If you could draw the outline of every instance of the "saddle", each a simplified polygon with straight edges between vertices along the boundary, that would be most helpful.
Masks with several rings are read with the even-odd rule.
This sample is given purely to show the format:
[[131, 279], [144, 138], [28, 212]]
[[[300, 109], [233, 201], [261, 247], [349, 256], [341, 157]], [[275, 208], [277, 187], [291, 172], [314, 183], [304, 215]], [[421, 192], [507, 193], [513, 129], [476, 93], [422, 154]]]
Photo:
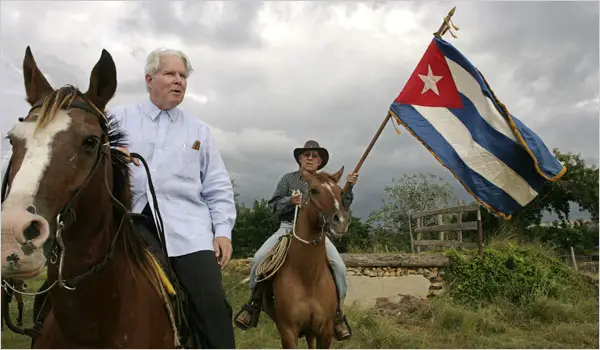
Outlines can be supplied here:
[[168, 258], [165, 254], [161, 243], [156, 235], [154, 230], [150, 227], [146, 216], [139, 214], [131, 214], [132, 219], [135, 230], [146, 242], [148, 251], [155, 264], [156, 271], [160, 279], [163, 286], [167, 292], [178, 332], [180, 343], [183, 348], [198, 348], [199, 343], [199, 339], [195, 339], [195, 332], [191, 329], [188, 320], [188, 311], [191, 307], [187, 300], [187, 293], [183, 287], [179, 284], [178, 279], [174, 271], [169, 267]]

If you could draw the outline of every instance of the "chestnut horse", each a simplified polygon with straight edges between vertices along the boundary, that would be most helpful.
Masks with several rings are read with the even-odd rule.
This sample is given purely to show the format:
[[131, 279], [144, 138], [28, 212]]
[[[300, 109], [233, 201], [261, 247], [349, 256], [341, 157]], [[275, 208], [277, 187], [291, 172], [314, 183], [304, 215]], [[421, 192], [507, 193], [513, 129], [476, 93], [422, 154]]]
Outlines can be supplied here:
[[[48, 260], [49, 309], [40, 333], [32, 346], [43, 348], [170, 348], [177, 346], [176, 332], [169, 316], [168, 304], [152, 261], [146, 250], [147, 244], [137, 232], [130, 217], [131, 197], [129, 166], [126, 156], [112, 146], [124, 147], [124, 136], [103, 111], [117, 87], [116, 67], [110, 54], [105, 49], [91, 72], [89, 88], [85, 94], [70, 85], [54, 90], [38, 68], [28, 46], [22, 63], [27, 102], [32, 106], [27, 116], [19, 120], [8, 135], [13, 151], [8, 172], [6, 200], [2, 203], [2, 225], [1, 270], [2, 278], [30, 279], [40, 275]], [[44, 254], [44, 245], [49, 246], [49, 259]]]
[[325, 239], [328, 234], [338, 237], [342, 236], [347, 230], [349, 222], [349, 215], [342, 204], [342, 189], [337, 184], [343, 173], [343, 166], [338, 172], [332, 175], [322, 172], [309, 177], [308, 196], [297, 209], [289, 248], [286, 259], [271, 281], [271, 287], [266, 290], [263, 299], [263, 310], [275, 322], [280, 334], [283, 348], [297, 348], [299, 337], [304, 336], [309, 348], [329, 348], [332, 341], [338, 299], [334, 280], [329, 267], [325, 244]]

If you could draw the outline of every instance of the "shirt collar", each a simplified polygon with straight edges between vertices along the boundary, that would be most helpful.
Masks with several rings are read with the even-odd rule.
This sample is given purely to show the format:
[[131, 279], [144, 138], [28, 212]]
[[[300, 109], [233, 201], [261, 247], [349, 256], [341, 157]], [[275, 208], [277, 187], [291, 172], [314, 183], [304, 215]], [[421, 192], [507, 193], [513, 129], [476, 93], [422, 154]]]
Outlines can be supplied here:
[[177, 106], [169, 110], [161, 110], [149, 99], [143, 104], [142, 109], [144, 113], [148, 116], [154, 121], [162, 113], [160, 112], [165, 112], [169, 118], [170, 121], [173, 122], [177, 121], [179, 113]]

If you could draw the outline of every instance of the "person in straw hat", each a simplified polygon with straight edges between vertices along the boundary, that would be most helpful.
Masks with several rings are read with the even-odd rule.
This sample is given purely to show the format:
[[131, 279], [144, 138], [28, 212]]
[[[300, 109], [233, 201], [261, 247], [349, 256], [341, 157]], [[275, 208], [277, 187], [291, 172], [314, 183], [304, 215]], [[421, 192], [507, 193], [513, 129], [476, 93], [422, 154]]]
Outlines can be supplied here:
[[[315, 173], [326, 166], [329, 160], [329, 152], [313, 139], [305, 142], [304, 146], [294, 149], [293, 155], [299, 166], [298, 170], [285, 174], [279, 182], [269, 205], [278, 217], [280, 221], [280, 228], [270, 237], [264, 243], [253, 257], [250, 278], [250, 286], [252, 294], [249, 302], [242, 306], [235, 318], [235, 323], [240, 329], [245, 330], [257, 326], [261, 308], [261, 302], [264, 291], [264, 282], [256, 283], [256, 270], [258, 265], [278, 242], [280, 237], [291, 232], [293, 225], [295, 206], [301, 203], [301, 198], [307, 196], [308, 182], [304, 179], [307, 175]], [[345, 316], [341, 309], [347, 291], [346, 268], [344, 262], [336, 248], [330, 240], [326, 237], [326, 252], [331, 263], [335, 282], [337, 286], [339, 302], [334, 328], [334, 335], [337, 340], [345, 340], [351, 338], [351, 331]], [[345, 208], [348, 210], [353, 200], [353, 192], [350, 190], [342, 194], [342, 201]], [[352, 173], [347, 176], [349, 184], [356, 184], [358, 174]], [[295, 196], [291, 192], [298, 188], [302, 194]]]

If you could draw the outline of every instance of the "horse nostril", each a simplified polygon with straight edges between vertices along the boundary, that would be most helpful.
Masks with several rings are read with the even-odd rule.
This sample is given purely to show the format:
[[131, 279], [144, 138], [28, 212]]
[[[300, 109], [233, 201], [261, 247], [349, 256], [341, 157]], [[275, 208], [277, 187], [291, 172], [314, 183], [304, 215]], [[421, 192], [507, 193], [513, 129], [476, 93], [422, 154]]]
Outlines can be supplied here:
[[337, 224], [338, 223], [340, 222], [340, 216], [338, 214], [334, 214], [333, 217], [333, 222]]
[[34, 221], [32, 221], [27, 227], [24, 231], [24, 238], [27, 240], [32, 240], [40, 236], [40, 227], [38, 223]]
[[20, 259], [18, 255], [16, 253], [12, 253], [6, 258], [7, 262], [12, 263], [18, 263]]
[[35, 215], [36, 213], [36, 208], [32, 205], [29, 206], [25, 209], [30, 213]]

